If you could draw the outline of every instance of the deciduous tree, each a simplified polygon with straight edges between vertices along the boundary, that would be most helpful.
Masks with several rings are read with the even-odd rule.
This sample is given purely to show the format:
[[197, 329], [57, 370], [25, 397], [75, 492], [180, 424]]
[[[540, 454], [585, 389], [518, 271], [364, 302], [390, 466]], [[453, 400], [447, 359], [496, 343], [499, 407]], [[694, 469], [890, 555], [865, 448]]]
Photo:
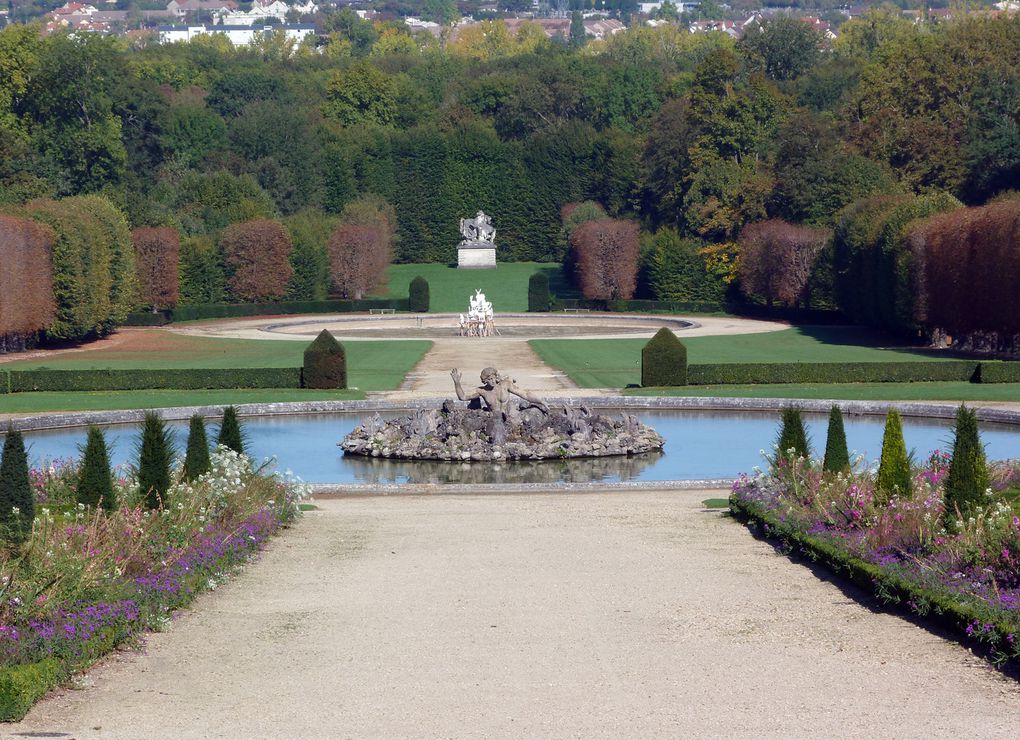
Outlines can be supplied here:
[[29, 220], [0, 215], [0, 327], [0, 352], [22, 350], [36, 333], [49, 327], [55, 316], [56, 308], [53, 292], [51, 252], [55, 237], [50, 229]]
[[629, 300], [635, 291], [639, 257], [639, 226], [633, 221], [610, 219], [600, 219], [585, 222], [574, 229], [570, 238], [571, 246], [576, 255], [575, 260], [581, 290], [586, 298], [600, 300]]
[[748, 225], [742, 231], [739, 239], [741, 258], [738, 272], [741, 288], [748, 295], [755, 294], [764, 297], [770, 306], [775, 300], [790, 307], [801, 300], [816, 259], [830, 237], [830, 232], [796, 225], [777, 219]]
[[232, 296], [239, 301], [255, 302], [279, 300], [286, 295], [287, 287], [294, 270], [289, 261], [292, 244], [286, 230], [279, 222], [262, 219], [231, 225], [225, 230], [221, 238], [221, 245], [229, 275], [227, 281]]
[[180, 240], [178, 230], [168, 227], [141, 227], [132, 233], [139, 287], [139, 298], [142, 303], [149, 306], [154, 311], [176, 307], [179, 295], [179, 272]]

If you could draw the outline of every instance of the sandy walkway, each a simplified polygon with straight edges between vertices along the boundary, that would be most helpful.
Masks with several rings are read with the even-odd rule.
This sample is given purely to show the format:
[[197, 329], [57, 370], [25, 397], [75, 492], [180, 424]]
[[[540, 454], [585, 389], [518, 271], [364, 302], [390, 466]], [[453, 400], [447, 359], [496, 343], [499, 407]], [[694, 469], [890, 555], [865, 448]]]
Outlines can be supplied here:
[[781, 736], [1009, 737], [1020, 722], [1020, 685], [995, 673], [961, 648], [894, 616], [872, 613], [800, 565], [792, 564], [719, 513], [700, 510], [701, 492], [508, 496], [433, 496], [329, 500], [274, 544], [258, 564], [184, 614], [169, 632], [152, 637], [147, 655], [121, 654], [91, 673], [91, 688], [61, 693], [37, 705], [24, 723], [0, 729], [0, 734], [65, 733], [76, 738], [274, 738], [454, 736], [520, 737]]

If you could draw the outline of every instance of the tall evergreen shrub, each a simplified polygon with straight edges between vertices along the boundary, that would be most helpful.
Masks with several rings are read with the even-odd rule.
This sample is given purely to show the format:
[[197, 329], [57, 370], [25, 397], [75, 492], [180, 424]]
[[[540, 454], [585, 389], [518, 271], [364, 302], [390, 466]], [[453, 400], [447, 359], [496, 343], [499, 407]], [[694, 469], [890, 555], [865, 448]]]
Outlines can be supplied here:
[[235, 451], [240, 454], [245, 453], [243, 436], [235, 407], [229, 406], [224, 409], [224, 413], [219, 432], [217, 443]]
[[905, 446], [900, 417], [896, 409], [890, 409], [887, 416], [883, 439], [882, 450], [876, 485], [878, 497], [886, 500], [894, 493], [909, 495], [912, 488], [911, 461]]
[[830, 411], [823, 467], [824, 471], [836, 473], [841, 472], [849, 468], [849, 456], [842, 413], [838, 406], [833, 405]]
[[185, 458], [182, 471], [182, 478], [187, 481], [193, 481], [210, 470], [211, 465], [207, 435], [204, 420], [201, 415], [196, 414], [191, 417]]
[[549, 285], [549, 278], [545, 273], [539, 272], [531, 275], [529, 279], [528, 294], [528, 312], [546, 312], [550, 310], [551, 306], [551, 299]]
[[79, 473], [76, 492], [76, 501], [91, 507], [101, 507], [107, 511], [113, 511], [117, 507], [107, 446], [103, 432], [99, 427], [89, 426], [86, 443]]
[[35, 514], [33, 493], [29, 477], [28, 463], [22, 433], [9, 428], [6, 434], [0, 465], [0, 536], [7, 541], [15, 543], [25, 542], [31, 532]]
[[984, 500], [986, 491], [991, 483], [984, 448], [980, 440], [975, 412], [962, 404], [956, 417], [952, 458], [945, 482], [945, 516], [947, 525], [952, 526], [958, 515], [965, 517]]
[[413, 312], [424, 313], [428, 312], [430, 303], [429, 283], [425, 278], [418, 276], [411, 281], [409, 288], [409, 311]]
[[173, 444], [172, 437], [163, 420], [154, 412], [147, 412], [144, 418], [139, 454], [138, 477], [140, 490], [149, 509], [161, 508], [171, 484], [171, 467], [173, 456]]
[[781, 427], [777, 442], [778, 452], [778, 457], [784, 458], [792, 454], [793, 457], [808, 457], [810, 452], [809, 444], [806, 431], [800, 409], [794, 406], [784, 407], [781, 414]]
[[303, 358], [302, 383], [305, 388], [326, 389], [341, 389], [347, 387], [346, 361], [344, 348], [329, 331], [324, 329], [306, 349]]
[[667, 328], [663, 327], [642, 347], [641, 360], [641, 385], [647, 387], [680, 386], [687, 385], [687, 351], [682, 342]]

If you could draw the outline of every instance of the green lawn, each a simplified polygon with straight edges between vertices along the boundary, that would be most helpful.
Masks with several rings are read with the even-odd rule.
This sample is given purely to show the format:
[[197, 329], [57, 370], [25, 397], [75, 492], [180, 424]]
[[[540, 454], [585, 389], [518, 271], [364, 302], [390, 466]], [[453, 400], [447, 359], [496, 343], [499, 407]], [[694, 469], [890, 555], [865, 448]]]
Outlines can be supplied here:
[[[888, 336], [857, 327], [796, 327], [787, 330], [757, 334], [684, 338], [690, 364], [729, 363], [826, 362], [892, 362], [946, 360], [953, 357], [920, 348], [887, 348]], [[640, 352], [647, 339], [590, 340], [586, 339], [539, 339], [528, 342], [546, 363], [565, 372], [581, 387], [621, 388], [640, 383]]]
[[644, 396], [659, 396], [777, 398], [912, 401], [942, 400], [947, 401], [1020, 401], [1020, 383], [986, 384], [962, 382], [919, 382], [915, 383], [858, 383], [836, 384], [778, 384], [691, 386], [680, 388], [631, 388], [623, 390], [625, 395]]
[[356, 390], [330, 391], [295, 389], [240, 389], [236, 390], [190, 390], [186, 391], [164, 390], [87, 392], [37, 392], [0, 395], [0, 413], [16, 414], [61, 411], [80, 411], [160, 408], [184, 406], [216, 405], [333, 400], [356, 400], [364, 398], [364, 393]]
[[562, 297], [573, 296], [576, 292], [562, 281], [560, 264], [554, 263], [521, 262], [517, 263], [499, 263], [495, 269], [461, 269], [439, 264], [408, 264], [392, 265], [387, 271], [387, 287], [379, 294], [384, 297], [406, 297], [411, 279], [420, 275], [428, 281], [430, 290], [430, 312], [437, 313], [451, 312], [458, 313], [467, 312], [469, 299], [477, 288], [482, 290], [497, 312], [527, 312], [527, 294], [529, 277], [536, 272], [545, 272], [549, 277], [551, 291]]

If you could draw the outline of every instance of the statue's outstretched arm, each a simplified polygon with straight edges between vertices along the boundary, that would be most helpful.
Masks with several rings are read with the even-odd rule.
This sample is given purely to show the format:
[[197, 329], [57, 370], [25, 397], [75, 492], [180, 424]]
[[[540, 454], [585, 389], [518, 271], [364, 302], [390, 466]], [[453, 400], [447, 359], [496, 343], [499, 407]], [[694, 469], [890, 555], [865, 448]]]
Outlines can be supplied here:
[[458, 369], [455, 368], [451, 370], [451, 376], [454, 382], [455, 390], [457, 396], [460, 401], [469, 401], [480, 397], [481, 393], [477, 390], [474, 390], [469, 393], [465, 393], [461, 384], [461, 379], [462, 375]]
[[507, 389], [511, 393], [530, 403], [534, 406], [540, 409], [545, 413], [549, 412], [548, 406], [543, 401], [527, 391], [519, 388], [515, 384], [511, 384]]

